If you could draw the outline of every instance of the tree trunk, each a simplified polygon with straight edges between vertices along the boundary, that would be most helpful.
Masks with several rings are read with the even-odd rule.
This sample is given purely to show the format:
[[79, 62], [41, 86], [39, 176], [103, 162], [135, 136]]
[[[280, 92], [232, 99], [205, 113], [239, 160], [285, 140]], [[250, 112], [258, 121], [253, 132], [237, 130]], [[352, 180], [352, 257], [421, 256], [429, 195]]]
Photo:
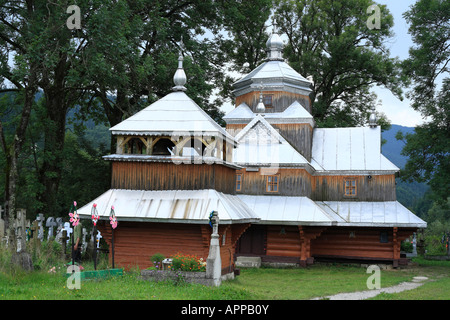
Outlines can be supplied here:
[[70, 93], [65, 87], [65, 78], [70, 64], [67, 60], [67, 54], [62, 54], [58, 63], [54, 71], [54, 76], [53, 83], [46, 82], [43, 87], [46, 103], [46, 114], [44, 136], [44, 157], [42, 166], [39, 172], [39, 179], [44, 187], [44, 192], [39, 196], [39, 200], [43, 203], [43, 211], [49, 215], [59, 215], [57, 203], [57, 196], [62, 170], [63, 152], [65, 137], [66, 115], [70, 105]]

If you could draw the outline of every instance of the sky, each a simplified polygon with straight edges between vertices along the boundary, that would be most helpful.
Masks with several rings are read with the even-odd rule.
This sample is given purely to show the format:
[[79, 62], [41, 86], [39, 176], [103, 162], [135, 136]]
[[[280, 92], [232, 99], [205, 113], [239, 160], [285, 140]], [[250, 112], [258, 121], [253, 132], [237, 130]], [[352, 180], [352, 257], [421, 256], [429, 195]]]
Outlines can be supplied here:
[[[391, 56], [395, 57], [396, 56], [402, 60], [408, 58], [408, 50], [413, 44], [411, 37], [408, 33], [408, 24], [402, 15], [407, 9], [417, 1], [407, 0], [377, 0], [378, 3], [387, 5], [387, 6], [394, 18], [394, 31], [395, 35], [390, 44], [390, 48]], [[382, 88], [376, 88], [374, 91], [382, 102], [378, 110], [386, 114], [391, 123], [409, 127], [414, 127], [425, 122], [421, 115], [421, 114], [410, 107], [410, 101], [406, 98], [402, 101], [395, 97], [389, 90]]]
[[[392, 57], [398, 57], [402, 60], [408, 58], [408, 50], [413, 44], [411, 37], [408, 33], [408, 25], [406, 21], [402, 16], [407, 9], [417, 1], [411, 0], [376, 0], [377, 3], [386, 5], [394, 19], [394, 26], [393, 28], [395, 35], [387, 45], [389, 48]], [[381, 102], [376, 111], [384, 113], [391, 122], [393, 124], [409, 127], [414, 127], [424, 122], [422, 115], [410, 107], [410, 102], [405, 96], [402, 102], [387, 89], [380, 87], [375, 87], [374, 90]], [[221, 108], [226, 113], [232, 110], [234, 106], [228, 103]]]

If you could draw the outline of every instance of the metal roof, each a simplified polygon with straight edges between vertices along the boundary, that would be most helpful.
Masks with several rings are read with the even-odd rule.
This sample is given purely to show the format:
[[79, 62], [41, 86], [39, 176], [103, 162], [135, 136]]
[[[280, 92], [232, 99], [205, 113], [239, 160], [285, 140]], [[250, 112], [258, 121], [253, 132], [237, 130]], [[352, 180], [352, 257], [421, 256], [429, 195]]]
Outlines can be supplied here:
[[160, 155], [151, 155], [129, 154], [112, 154], [101, 157], [104, 159], [110, 161], [117, 161], [148, 162], [163, 162], [177, 164], [205, 164], [209, 165], [214, 164], [218, 164], [226, 166], [235, 169], [241, 169], [243, 168], [232, 162], [229, 162], [222, 159], [216, 157], [198, 156], [176, 156], [172, 155], [168, 156]]
[[338, 226], [359, 226], [382, 227], [404, 227], [425, 228], [427, 227], [427, 223], [415, 215], [401, 204], [397, 201], [371, 202], [341, 201], [316, 201], [317, 205], [330, 215], [335, 214]]
[[426, 228], [427, 223], [415, 215], [397, 201], [371, 202], [349, 201], [314, 201], [306, 197], [299, 197], [264, 195], [229, 195], [213, 190], [177, 190], [155, 191], [111, 189], [78, 210], [78, 214], [83, 218], [90, 218], [92, 205], [96, 202], [98, 212], [101, 219], [108, 219], [111, 207], [114, 206], [115, 213], [119, 221], [163, 222], [174, 223], [192, 223], [205, 224], [209, 222], [209, 215], [212, 210], [218, 211], [221, 224], [242, 223], [256, 223], [276, 225], [344, 226], [351, 227], [397, 227]]
[[318, 171], [333, 171], [337, 170], [344, 171], [399, 171], [399, 168], [392, 163], [385, 157], [381, 153], [381, 129], [379, 126], [374, 128], [366, 127], [332, 128], [315, 128], [313, 132], [312, 153], [312, 158], [311, 165]]
[[264, 224], [283, 225], [319, 225], [330, 226], [335, 224], [335, 219], [313, 201], [306, 197], [268, 196], [242, 195], [237, 195], [241, 200], [261, 218], [260, 223]]
[[237, 195], [241, 200], [260, 217], [260, 224], [285, 225], [315, 225], [371, 227], [399, 227], [426, 228], [427, 223], [415, 215], [397, 201], [371, 202], [345, 201], [313, 201], [306, 197], [298, 197], [263, 195], [259, 196], [253, 195]]
[[309, 162], [279, 134], [277, 130], [270, 125], [260, 114], [257, 114], [253, 120], [235, 136], [236, 141], [239, 143], [233, 154], [233, 161], [239, 165], [257, 165], [268, 166], [301, 165], [309, 164]]
[[271, 90], [290, 91], [301, 94], [308, 95], [312, 92], [311, 86], [311, 82], [297, 72], [284, 61], [273, 60], [264, 62], [241, 79], [237, 81], [233, 84], [234, 92], [235, 96], [247, 93], [253, 91], [259, 91], [261, 84], [264, 88], [264, 90]]
[[234, 138], [223, 128], [219, 125], [203, 110], [190, 98], [182, 91], [177, 91], [171, 93], [160, 99], [144, 109], [109, 129], [114, 134], [119, 134], [168, 135], [189, 134], [193, 135], [222, 136], [234, 142]]
[[[314, 122], [313, 117], [298, 101], [294, 101], [291, 105], [282, 112], [277, 112], [265, 113], [261, 115], [266, 119], [268, 123], [272, 123], [276, 124], [283, 123], [308, 123], [314, 126]], [[228, 124], [239, 123], [248, 123], [253, 120], [256, 115], [249, 107], [246, 103], [241, 103], [239, 106], [232, 110], [223, 117], [224, 121]]]
[[78, 210], [78, 214], [85, 218], [91, 218], [91, 209], [94, 203], [97, 203], [97, 208], [100, 218], [108, 219], [112, 205], [119, 221], [132, 221], [155, 222], [188, 223], [195, 223], [202, 224], [209, 223], [209, 213], [214, 210], [218, 212], [221, 225], [222, 224], [256, 222], [259, 220], [258, 216], [243, 203], [237, 196], [224, 194], [215, 190], [176, 190], [154, 191], [115, 189], [111, 189], [106, 192], [95, 199]]

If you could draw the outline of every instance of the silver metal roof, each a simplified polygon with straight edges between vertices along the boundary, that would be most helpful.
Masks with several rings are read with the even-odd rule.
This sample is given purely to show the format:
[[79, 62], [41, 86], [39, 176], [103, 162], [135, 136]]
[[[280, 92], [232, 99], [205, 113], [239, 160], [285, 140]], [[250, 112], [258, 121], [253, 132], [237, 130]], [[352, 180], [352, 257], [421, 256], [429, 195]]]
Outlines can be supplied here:
[[[262, 114], [268, 123], [278, 124], [283, 123], [308, 123], [312, 126], [314, 126], [314, 122], [313, 117], [298, 101], [294, 101], [291, 105], [282, 112], [278, 112], [266, 113]], [[249, 123], [256, 115], [248, 106], [246, 103], [241, 103], [240, 105], [232, 110], [223, 117], [224, 121], [228, 124], [239, 123]]]
[[85, 218], [91, 218], [91, 209], [94, 203], [97, 203], [97, 208], [100, 218], [106, 219], [109, 217], [111, 206], [114, 206], [116, 216], [119, 221], [167, 222], [176, 223], [195, 223], [204, 224], [209, 223], [209, 213], [214, 210], [218, 212], [221, 224], [256, 222], [259, 220], [258, 216], [243, 203], [237, 196], [224, 194], [215, 190], [177, 190], [155, 191], [111, 189], [106, 192], [95, 199], [78, 210], [79, 215]]
[[319, 172], [323, 171], [388, 171], [392, 172], [399, 171], [399, 168], [392, 163], [385, 157], [381, 154], [381, 129], [379, 126], [374, 128], [366, 127], [334, 128], [315, 128], [313, 132], [312, 155], [311, 165]]
[[112, 154], [101, 157], [104, 159], [110, 161], [117, 161], [148, 162], [163, 162], [177, 164], [205, 164], [209, 165], [214, 164], [219, 164], [235, 169], [241, 169], [243, 168], [232, 162], [225, 161], [221, 159], [216, 157], [198, 156], [176, 156], [172, 155], [168, 156], [160, 155], [151, 155], [129, 154]]
[[280, 225], [317, 225], [367, 227], [399, 227], [426, 228], [427, 223], [415, 215], [397, 201], [373, 202], [341, 201], [313, 201], [306, 197], [295, 197], [264, 195], [260, 196], [250, 195], [237, 195], [241, 200], [261, 218], [260, 223], [265, 224]]
[[234, 92], [235, 96], [247, 93], [253, 91], [259, 91], [259, 86], [263, 85], [264, 90], [290, 91], [296, 93], [308, 95], [312, 92], [311, 86], [311, 82], [302, 76], [285, 62], [278, 60], [271, 60], [263, 63], [253, 70], [248, 74], [233, 84]]
[[182, 91], [177, 91], [171, 93], [160, 99], [144, 109], [111, 128], [110, 131], [114, 134], [135, 134], [150, 135], [155, 134], [160, 135], [195, 134], [209, 136], [219, 136], [234, 142], [234, 138], [223, 128], [219, 125], [203, 110], [190, 98]]
[[350, 227], [397, 227], [426, 228], [427, 223], [415, 215], [397, 201], [373, 202], [345, 201], [313, 201], [307, 197], [296, 197], [265, 195], [229, 195], [213, 190], [178, 190], [155, 191], [111, 189], [78, 210], [78, 214], [84, 218], [90, 218], [92, 205], [96, 203], [100, 218], [108, 219], [112, 205], [119, 221], [127, 221], [186, 223], [192, 223], [205, 224], [209, 222], [209, 213], [215, 209], [219, 214], [220, 222], [224, 224], [239, 223], [257, 223], [277, 225], [345, 226]]
[[338, 226], [360, 226], [383, 227], [404, 227], [425, 228], [427, 227], [427, 223], [415, 215], [401, 204], [397, 201], [371, 202], [341, 201], [316, 201], [316, 204], [322, 208], [326, 212], [331, 215], [335, 215]]
[[330, 226], [334, 224], [335, 220], [324, 210], [313, 201], [306, 197], [269, 196], [241, 195], [237, 195], [241, 200], [261, 218], [260, 223], [265, 224], [280, 225], [317, 225]]

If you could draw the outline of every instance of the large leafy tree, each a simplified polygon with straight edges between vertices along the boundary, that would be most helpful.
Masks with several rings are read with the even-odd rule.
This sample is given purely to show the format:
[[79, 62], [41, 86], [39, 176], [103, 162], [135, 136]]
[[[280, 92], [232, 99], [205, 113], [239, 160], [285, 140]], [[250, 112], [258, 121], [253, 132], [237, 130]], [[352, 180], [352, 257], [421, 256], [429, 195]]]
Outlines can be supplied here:
[[305, 77], [311, 76], [313, 81], [313, 115], [318, 125], [326, 127], [365, 125], [371, 108], [376, 106], [377, 95], [371, 90], [375, 85], [385, 87], [398, 97], [402, 99], [402, 79], [400, 75], [400, 61], [390, 56], [386, 43], [392, 36], [393, 19], [386, 6], [378, 5], [380, 12], [380, 29], [368, 28], [367, 21], [370, 16], [366, 10], [375, 3], [370, 0], [343, 0], [337, 1], [315, 0], [301, 0], [297, 1], [279, 0], [276, 7], [275, 16], [280, 29], [288, 38], [288, 43], [283, 53], [292, 67]]
[[[220, 100], [214, 101], [210, 99], [215, 81], [223, 75], [225, 56], [214, 41], [225, 19], [225, 3], [213, 1], [187, 1], [173, 0], [161, 1], [139, 0], [104, 1], [100, 0], [81, 0], [76, 2], [81, 14], [81, 28], [70, 30], [65, 24], [70, 15], [65, 10], [74, 3], [68, 0], [50, 1], [11, 1], [1, 0], [0, 5], [0, 38], [3, 44], [1, 77], [16, 85], [13, 89], [19, 88], [15, 83], [31, 80], [27, 56], [35, 57], [39, 66], [35, 73], [36, 85], [43, 93], [42, 107], [37, 114], [42, 132], [42, 150], [36, 153], [41, 157], [37, 160], [39, 180], [43, 187], [39, 197], [44, 213], [57, 214], [57, 197], [65, 158], [66, 118], [68, 111], [77, 106], [77, 116], [82, 119], [92, 118], [97, 122], [104, 122], [112, 126], [169, 92], [173, 84], [172, 78], [177, 65], [176, 60], [180, 51], [185, 57], [185, 67], [188, 78], [188, 94], [218, 121], [222, 117], [218, 107]], [[8, 64], [9, 56], [17, 62], [12, 71]], [[207, 31], [210, 37], [204, 36]]]
[[406, 144], [402, 151], [409, 159], [402, 173], [403, 180], [416, 180], [420, 182], [428, 182], [437, 200], [443, 204], [447, 203], [447, 199], [450, 188], [450, 80], [449, 76], [450, 64], [450, 2], [437, 0], [418, 0], [404, 15], [410, 25], [409, 30], [415, 45], [409, 51], [409, 58], [403, 62], [404, 72], [412, 81], [412, 89], [408, 92], [408, 96], [411, 100], [413, 108], [421, 113], [426, 120], [424, 124], [416, 127], [414, 134], [399, 134], [397, 139], [403, 139]]

